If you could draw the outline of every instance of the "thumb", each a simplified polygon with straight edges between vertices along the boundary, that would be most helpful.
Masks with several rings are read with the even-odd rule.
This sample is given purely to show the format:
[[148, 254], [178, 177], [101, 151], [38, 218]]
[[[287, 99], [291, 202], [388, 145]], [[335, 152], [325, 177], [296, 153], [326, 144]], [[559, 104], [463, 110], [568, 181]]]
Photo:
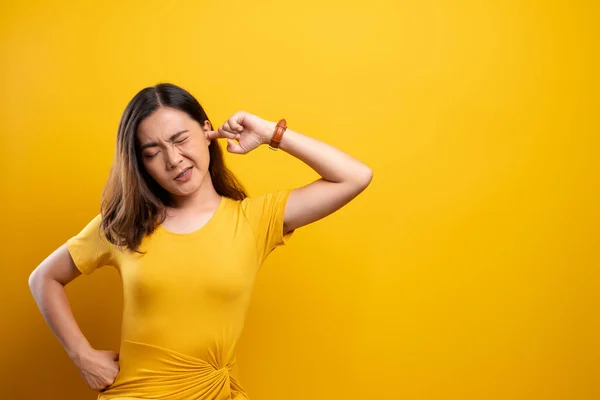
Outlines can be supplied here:
[[114, 361], [118, 361], [119, 359], [119, 353], [117, 352], [111, 351], [111, 356]]
[[245, 152], [243, 148], [237, 143], [232, 139], [227, 139], [227, 151], [231, 153], [240, 154], [244, 154]]

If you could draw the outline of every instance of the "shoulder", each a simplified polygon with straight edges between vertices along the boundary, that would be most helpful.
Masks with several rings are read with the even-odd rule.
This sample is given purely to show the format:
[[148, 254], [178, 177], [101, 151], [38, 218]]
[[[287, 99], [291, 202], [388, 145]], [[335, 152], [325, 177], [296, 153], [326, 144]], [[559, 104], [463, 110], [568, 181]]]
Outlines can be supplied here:
[[281, 203], [285, 203], [289, 195], [293, 189], [279, 189], [277, 190], [253, 196], [249, 196], [244, 199], [240, 201], [240, 207], [245, 211], [250, 210], [253, 208], [262, 208], [266, 206], [273, 206]]
[[107, 239], [101, 227], [102, 219], [101, 215], [97, 214], [75, 235], [68, 239], [66, 244], [70, 254], [78, 269], [87, 275], [99, 267], [112, 263], [113, 255], [113, 246]]
[[90, 220], [86, 224], [81, 231], [80, 234], [92, 234], [96, 233], [100, 239], [105, 238], [105, 236], [102, 230], [101, 223], [102, 225], [102, 215], [99, 213]]

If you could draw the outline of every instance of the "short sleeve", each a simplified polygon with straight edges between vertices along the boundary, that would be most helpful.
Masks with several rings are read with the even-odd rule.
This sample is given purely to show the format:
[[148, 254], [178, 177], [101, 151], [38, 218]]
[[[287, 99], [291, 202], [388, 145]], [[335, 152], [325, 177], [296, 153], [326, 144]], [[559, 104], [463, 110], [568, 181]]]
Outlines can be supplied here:
[[249, 222], [253, 231], [257, 244], [257, 248], [259, 255], [259, 261], [262, 263], [271, 252], [277, 247], [287, 244], [294, 232], [293, 230], [284, 235], [283, 228], [285, 207], [288, 198], [291, 193], [292, 189], [287, 189], [252, 197], [247, 197], [242, 202], [242, 210]]
[[77, 268], [84, 274], [88, 275], [95, 271], [96, 269], [106, 265], [110, 265], [113, 261], [112, 253], [113, 245], [107, 240], [100, 227], [101, 221], [101, 215], [99, 214], [94, 218], [77, 235], [67, 240], [67, 248]]

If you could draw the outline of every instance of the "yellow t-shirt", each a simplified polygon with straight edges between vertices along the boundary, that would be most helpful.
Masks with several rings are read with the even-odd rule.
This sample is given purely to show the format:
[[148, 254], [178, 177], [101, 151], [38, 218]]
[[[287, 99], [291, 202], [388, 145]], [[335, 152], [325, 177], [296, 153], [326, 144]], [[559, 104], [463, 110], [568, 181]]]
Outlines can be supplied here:
[[242, 330], [256, 275], [262, 263], [276, 247], [286, 244], [293, 232], [283, 235], [284, 208], [291, 190], [281, 190], [238, 201], [223, 197], [213, 216], [198, 230], [188, 234], [169, 232], [160, 225], [152, 235], [144, 237], [139, 249], [147, 253], [143, 255], [130, 251], [121, 251], [107, 241], [100, 228], [101, 216], [97, 216], [77, 235], [67, 241], [68, 249], [78, 269], [85, 274], [90, 274], [99, 267], [110, 265], [117, 269], [122, 279], [124, 304], [120, 352], [120, 371], [114, 383], [99, 395], [98, 399], [167, 399], [176, 400], [199, 399], [247, 399], [247, 395], [236, 378], [235, 351], [237, 342]]

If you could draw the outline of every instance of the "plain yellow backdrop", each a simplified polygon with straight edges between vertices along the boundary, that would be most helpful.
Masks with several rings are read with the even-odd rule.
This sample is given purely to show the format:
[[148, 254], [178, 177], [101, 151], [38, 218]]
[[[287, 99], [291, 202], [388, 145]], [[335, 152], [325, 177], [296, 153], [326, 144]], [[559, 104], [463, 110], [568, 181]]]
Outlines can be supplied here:
[[[40, 315], [26, 285], [29, 274], [47, 255], [77, 232], [98, 212], [100, 194], [112, 161], [118, 120], [127, 103], [141, 88], [165, 81], [181, 85], [197, 97], [216, 126], [240, 108], [272, 121], [285, 117], [292, 129], [332, 144], [367, 163], [375, 173], [370, 187], [353, 202], [328, 218], [299, 230], [289, 245], [274, 252], [261, 271], [239, 351], [241, 379], [253, 400], [297, 399], [590, 400], [600, 398], [599, 170], [598, 163], [599, 52], [598, 1], [317, 1], [146, 1], [52, 2], [4, 1], [0, 19], [0, 169], [2, 176], [1, 399], [95, 399]], [[88, 339], [98, 348], [118, 350], [122, 298], [118, 273], [107, 267], [66, 287], [76, 317]], [[318, 176], [294, 157], [264, 148], [245, 156], [227, 154], [227, 161], [252, 194], [309, 183]]]

